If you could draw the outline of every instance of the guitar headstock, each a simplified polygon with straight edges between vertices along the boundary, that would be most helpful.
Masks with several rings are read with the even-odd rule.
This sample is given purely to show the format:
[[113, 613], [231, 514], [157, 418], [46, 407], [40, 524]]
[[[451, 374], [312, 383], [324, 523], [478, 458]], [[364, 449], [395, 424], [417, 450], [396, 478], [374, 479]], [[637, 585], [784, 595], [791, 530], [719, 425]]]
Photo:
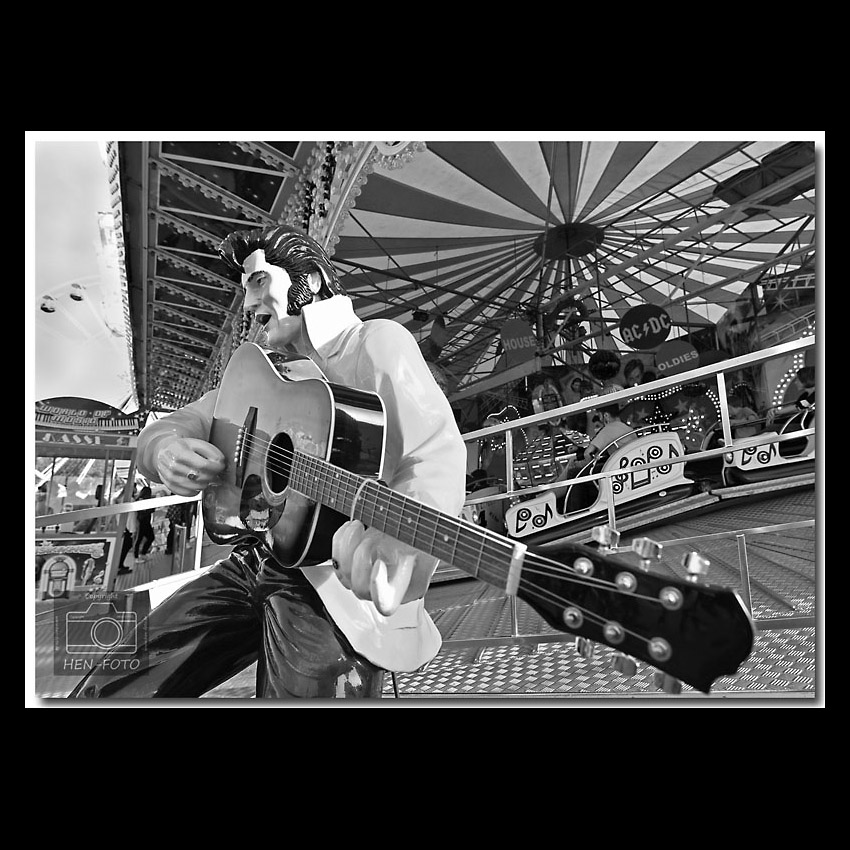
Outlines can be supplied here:
[[[755, 631], [752, 619], [736, 591], [703, 582], [708, 561], [696, 553], [688, 553], [683, 562], [689, 578], [669, 577], [650, 570], [652, 562], [659, 559], [661, 547], [645, 537], [635, 541], [631, 549], [641, 559], [639, 568], [610, 551], [618, 546], [619, 535], [604, 527], [593, 532], [599, 548], [576, 544], [557, 561], [530, 550], [525, 557], [517, 595], [537, 611], [554, 629], [576, 634], [581, 640], [601, 643], [615, 650], [615, 664], [629, 670], [628, 657], [644, 660], [669, 678], [657, 680], [665, 691], [676, 692], [676, 679], [707, 693], [718, 676], [734, 674], [751, 652]], [[590, 650], [578, 641], [577, 648], [584, 654]]]

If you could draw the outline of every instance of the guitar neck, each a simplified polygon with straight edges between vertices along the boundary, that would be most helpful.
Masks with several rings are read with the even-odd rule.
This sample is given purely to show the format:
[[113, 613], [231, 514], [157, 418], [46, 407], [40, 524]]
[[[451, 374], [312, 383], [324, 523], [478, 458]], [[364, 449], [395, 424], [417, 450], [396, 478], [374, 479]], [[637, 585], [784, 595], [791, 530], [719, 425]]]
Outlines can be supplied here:
[[289, 484], [298, 492], [352, 519], [360, 520], [365, 526], [373, 527], [393, 538], [444, 561], [473, 576], [503, 589], [508, 588], [508, 578], [514, 558], [514, 544], [486, 529], [471, 525], [394, 491], [378, 480], [361, 477], [312, 456], [295, 451]]

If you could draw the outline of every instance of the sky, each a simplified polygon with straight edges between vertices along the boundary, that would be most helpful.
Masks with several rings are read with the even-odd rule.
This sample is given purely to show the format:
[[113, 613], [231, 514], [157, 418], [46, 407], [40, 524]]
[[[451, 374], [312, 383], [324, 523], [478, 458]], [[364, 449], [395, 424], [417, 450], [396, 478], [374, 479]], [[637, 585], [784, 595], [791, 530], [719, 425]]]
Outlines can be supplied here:
[[[117, 254], [102, 247], [98, 213], [107, 212], [112, 223], [108, 173], [103, 145], [94, 140], [36, 140], [28, 145], [28, 181], [27, 192], [29, 252], [27, 283], [29, 324], [28, 329], [28, 359], [32, 400], [69, 396], [89, 398], [132, 412], [131, 374]], [[40, 310], [44, 296], [51, 296], [56, 310], [50, 314]], [[83, 301], [71, 299], [71, 291], [82, 292]]]

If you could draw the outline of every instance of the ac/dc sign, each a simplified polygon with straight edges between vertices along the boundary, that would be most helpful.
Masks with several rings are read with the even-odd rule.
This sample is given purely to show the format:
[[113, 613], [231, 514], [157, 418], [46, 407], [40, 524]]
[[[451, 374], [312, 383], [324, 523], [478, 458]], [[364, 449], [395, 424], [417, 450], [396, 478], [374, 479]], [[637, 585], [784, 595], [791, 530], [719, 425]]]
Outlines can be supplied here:
[[669, 334], [672, 323], [668, 314], [660, 307], [648, 303], [631, 308], [621, 319], [620, 328], [621, 337], [625, 343], [636, 349], [646, 349], [655, 347], [664, 341]]

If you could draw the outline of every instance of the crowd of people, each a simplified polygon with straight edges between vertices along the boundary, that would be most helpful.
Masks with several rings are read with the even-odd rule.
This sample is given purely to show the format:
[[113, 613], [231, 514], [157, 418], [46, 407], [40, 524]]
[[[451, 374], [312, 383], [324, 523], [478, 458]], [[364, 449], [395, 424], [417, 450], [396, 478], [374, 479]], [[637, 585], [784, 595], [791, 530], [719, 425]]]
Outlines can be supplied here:
[[[651, 393], [620, 404], [602, 404], [587, 411], [555, 418], [515, 431], [524, 438], [513, 443], [527, 448], [527, 454], [543, 444], [551, 455], [547, 462], [539, 463], [535, 467], [548, 473], [532, 484], [559, 484], [589, 470], [591, 465], [605, 450], [619, 447], [636, 438], [639, 428], [660, 424], [672, 430], [690, 431], [695, 409], [690, 404], [669, 413], [664, 420], [656, 417], [659, 394]], [[613, 351], [599, 351], [590, 357], [585, 371], [568, 379], [567, 392], [552, 378], [546, 378], [536, 384], [530, 395], [532, 413], [554, 410], [582, 400], [604, 396], [623, 389], [641, 386], [657, 380], [657, 374], [639, 357], [628, 359], [622, 367], [620, 357]], [[796, 381], [801, 390], [795, 400], [778, 405], [759, 404], [756, 391], [747, 379], [732, 381], [726, 396], [732, 439], [742, 439], [780, 428], [792, 416], [802, 410], [808, 410], [813, 418], [815, 401], [815, 369], [807, 365], [796, 372]], [[714, 434], [714, 444], [706, 446], [689, 434], [688, 451], [722, 446], [722, 436], [719, 417], [708, 414], [700, 420], [697, 437]], [[487, 479], [490, 486], [505, 484], [507, 474], [502, 453], [499, 465], [488, 470]], [[574, 444], [567, 460], [556, 457], [556, 436]], [[705, 396], [706, 384], [683, 387], [683, 398]], [[555, 489], [556, 496], [562, 499], [568, 490], [564, 487]], [[498, 421], [492, 418], [485, 421], [483, 428]], [[648, 399], [651, 405], [639, 403]], [[525, 455], [515, 452], [523, 460]]]
[[[133, 572], [133, 567], [127, 566], [127, 558], [132, 550], [134, 566], [143, 564], [151, 554], [156, 537], [153, 521], [154, 510], [150, 508], [137, 510], [128, 515], [122, 537], [122, 546], [118, 564], [118, 575], [126, 575]], [[176, 525], [188, 526], [191, 522], [194, 512], [194, 505], [187, 503], [168, 506], [166, 514], [168, 529], [164, 547], [164, 554], [168, 555], [173, 553]], [[153, 497], [152, 488], [144, 483], [133, 500], [137, 502], [149, 500]]]

